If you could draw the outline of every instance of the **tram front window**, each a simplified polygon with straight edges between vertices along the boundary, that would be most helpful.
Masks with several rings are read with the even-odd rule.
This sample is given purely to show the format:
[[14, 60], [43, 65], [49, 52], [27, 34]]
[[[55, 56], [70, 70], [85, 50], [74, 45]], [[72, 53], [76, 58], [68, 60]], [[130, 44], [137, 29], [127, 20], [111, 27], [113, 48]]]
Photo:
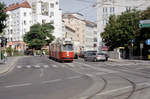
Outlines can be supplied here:
[[68, 45], [63, 45], [63, 50], [66, 51], [72, 51], [73, 49], [73, 48], [72, 44], [66, 44]]

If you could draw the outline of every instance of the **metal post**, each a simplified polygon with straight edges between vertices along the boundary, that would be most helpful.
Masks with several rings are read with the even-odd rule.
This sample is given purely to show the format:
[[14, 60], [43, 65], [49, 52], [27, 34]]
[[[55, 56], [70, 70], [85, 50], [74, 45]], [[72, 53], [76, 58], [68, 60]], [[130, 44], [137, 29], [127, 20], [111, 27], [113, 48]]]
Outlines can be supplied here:
[[140, 50], [140, 58], [142, 61], [142, 47]]
[[142, 55], [143, 43], [140, 43], [140, 58], [142, 61]]

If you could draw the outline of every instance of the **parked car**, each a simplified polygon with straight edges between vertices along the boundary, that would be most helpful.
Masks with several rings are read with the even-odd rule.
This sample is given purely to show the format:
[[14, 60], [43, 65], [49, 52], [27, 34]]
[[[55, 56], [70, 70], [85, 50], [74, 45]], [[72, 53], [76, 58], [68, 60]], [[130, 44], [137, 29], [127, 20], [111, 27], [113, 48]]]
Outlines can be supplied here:
[[93, 62], [100, 61], [107, 61], [108, 58], [107, 58], [106, 54], [102, 53], [93, 52], [90, 52], [86, 53], [86, 54], [84, 58], [85, 61], [95, 61]]
[[81, 51], [79, 55], [79, 57], [84, 58], [84, 57], [86, 53], [86, 51]]

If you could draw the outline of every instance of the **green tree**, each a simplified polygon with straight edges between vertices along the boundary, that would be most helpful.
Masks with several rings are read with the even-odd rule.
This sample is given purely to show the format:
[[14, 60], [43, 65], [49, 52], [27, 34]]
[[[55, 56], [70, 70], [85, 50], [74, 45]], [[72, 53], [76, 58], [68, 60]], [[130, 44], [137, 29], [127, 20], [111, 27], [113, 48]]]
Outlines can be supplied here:
[[[150, 38], [150, 28], [141, 28], [140, 30], [140, 34], [137, 35], [138, 42], [139, 41], [144, 43], [146, 39]], [[141, 13], [141, 20], [150, 20], [150, 7], [148, 8]]]
[[102, 37], [104, 43], [112, 49], [122, 46], [126, 47], [130, 45], [131, 45], [131, 40], [135, 39], [137, 33], [138, 35], [140, 31], [139, 30], [139, 25], [140, 15], [140, 11], [133, 10], [129, 10], [129, 11], [124, 12], [120, 15], [116, 16], [114, 15], [110, 16], [109, 21], [105, 28], [103, 33], [101, 33], [101, 37]]
[[54, 35], [53, 37], [52, 33], [54, 29], [54, 27], [49, 23], [41, 25], [40, 24], [36, 24], [32, 26], [31, 27], [29, 32], [24, 35], [24, 42], [26, 42], [28, 44], [29, 48], [37, 50], [41, 49], [44, 45], [46, 45], [52, 41], [54, 40]]
[[5, 8], [6, 10], [5, 4], [1, 3], [0, 4], [0, 33], [2, 33], [4, 28], [7, 26], [3, 23], [5, 22], [8, 15], [6, 13]]

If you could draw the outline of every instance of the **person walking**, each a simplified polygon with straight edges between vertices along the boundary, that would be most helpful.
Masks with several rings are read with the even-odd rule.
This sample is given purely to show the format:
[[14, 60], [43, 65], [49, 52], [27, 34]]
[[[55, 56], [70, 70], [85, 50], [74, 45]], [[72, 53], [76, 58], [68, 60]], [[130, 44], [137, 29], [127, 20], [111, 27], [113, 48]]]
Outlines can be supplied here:
[[4, 63], [7, 63], [7, 52], [5, 50], [4, 55]]

